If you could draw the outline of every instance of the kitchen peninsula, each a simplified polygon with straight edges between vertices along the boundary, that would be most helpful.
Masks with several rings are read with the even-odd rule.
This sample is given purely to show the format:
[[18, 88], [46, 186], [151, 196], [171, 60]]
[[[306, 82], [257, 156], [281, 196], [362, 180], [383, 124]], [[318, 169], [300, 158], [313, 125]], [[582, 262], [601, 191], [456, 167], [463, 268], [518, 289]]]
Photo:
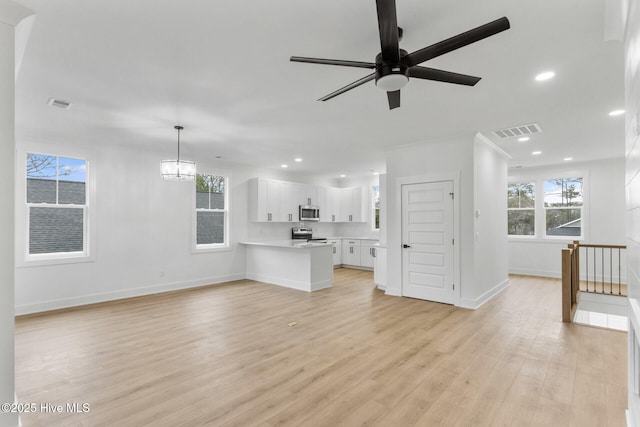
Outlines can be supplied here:
[[332, 245], [328, 243], [320, 243], [290, 240], [277, 241], [239, 242], [246, 246], [247, 268], [247, 278], [258, 281], [310, 292], [331, 287], [333, 279], [333, 260]]

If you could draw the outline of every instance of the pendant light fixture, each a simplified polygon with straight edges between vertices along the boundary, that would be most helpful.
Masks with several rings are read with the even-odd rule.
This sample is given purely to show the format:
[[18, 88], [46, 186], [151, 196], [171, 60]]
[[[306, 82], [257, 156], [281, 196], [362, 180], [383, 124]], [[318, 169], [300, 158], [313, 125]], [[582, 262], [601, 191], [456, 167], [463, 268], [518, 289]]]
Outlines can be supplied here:
[[177, 160], [165, 160], [161, 161], [161, 175], [163, 179], [167, 180], [190, 181], [195, 181], [196, 167], [195, 162], [180, 160], [180, 132], [184, 128], [177, 125], [173, 127], [178, 131], [178, 151]]

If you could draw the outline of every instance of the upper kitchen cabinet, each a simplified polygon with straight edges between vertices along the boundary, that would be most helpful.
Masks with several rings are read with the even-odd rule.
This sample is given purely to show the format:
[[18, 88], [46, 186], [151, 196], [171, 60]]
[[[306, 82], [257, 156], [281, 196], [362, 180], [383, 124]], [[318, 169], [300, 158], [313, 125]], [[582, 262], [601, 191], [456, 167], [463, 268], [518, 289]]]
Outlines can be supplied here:
[[314, 185], [308, 184], [298, 184], [298, 205], [315, 205], [320, 206], [318, 195], [319, 191], [321, 188]]
[[353, 187], [351, 188], [343, 188], [339, 189], [339, 214], [340, 222], [363, 222], [363, 208], [362, 187]]
[[310, 199], [312, 205], [317, 205], [320, 209], [320, 222], [363, 222], [363, 207], [362, 188], [358, 187], [348, 188], [340, 188], [320, 187], [307, 184], [301, 184], [282, 181], [254, 178], [249, 181], [249, 220], [255, 222], [299, 222], [299, 206], [308, 204]]
[[300, 204], [300, 191], [301, 185], [295, 183], [271, 181], [280, 186], [280, 210], [278, 219], [275, 221], [284, 222], [297, 222], [299, 219], [299, 213], [298, 208]]
[[249, 220], [256, 222], [276, 222], [280, 220], [281, 198], [281, 187], [278, 182], [269, 180], [260, 179], [256, 178], [249, 181]]

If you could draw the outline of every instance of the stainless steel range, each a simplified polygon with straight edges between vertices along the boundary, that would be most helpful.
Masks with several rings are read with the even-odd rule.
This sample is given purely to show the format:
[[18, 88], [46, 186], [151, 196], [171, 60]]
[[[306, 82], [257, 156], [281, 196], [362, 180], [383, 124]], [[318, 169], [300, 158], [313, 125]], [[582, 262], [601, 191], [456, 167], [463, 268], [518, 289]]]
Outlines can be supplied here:
[[297, 240], [305, 240], [309, 242], [327, 243], [327, 238], [319, 237], [313, 237], [313, 232], [311, 227], [292, 227], [292, 239]]

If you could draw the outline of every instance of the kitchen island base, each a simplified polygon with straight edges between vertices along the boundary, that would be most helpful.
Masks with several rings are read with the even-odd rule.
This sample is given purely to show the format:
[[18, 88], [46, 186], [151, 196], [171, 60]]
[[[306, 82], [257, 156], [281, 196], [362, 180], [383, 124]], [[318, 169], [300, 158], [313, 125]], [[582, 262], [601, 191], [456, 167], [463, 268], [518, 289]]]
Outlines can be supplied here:
[[292, 246], [265, 245], [250, 243], [246, 243], [247, 278], [253, 280], [309, 292], [315, 291], [331, 287], [333, 280], [333, 259], [332, 246], [327, 244], [321, 245], [312, 245], [304, 247]]

